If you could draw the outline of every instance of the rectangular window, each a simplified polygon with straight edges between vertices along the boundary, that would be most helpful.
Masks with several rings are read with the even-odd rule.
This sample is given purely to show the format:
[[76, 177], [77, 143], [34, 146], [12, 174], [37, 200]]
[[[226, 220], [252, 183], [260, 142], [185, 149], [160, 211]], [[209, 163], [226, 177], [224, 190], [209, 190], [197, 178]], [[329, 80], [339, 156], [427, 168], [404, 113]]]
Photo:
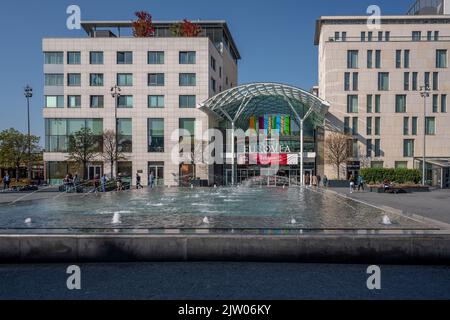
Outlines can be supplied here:
[[413, 117], [412, 120], [412, 129], [411, 131], [412, 135], [417, 135], [418, 122], [418, 118], [417, 117]]
[[401, 61], [402, 51], [400, 50], [396, 50], [396, 67], [397, 69], [401, 68]]
[[347, 113], [358, 113], [358, 96], [356, 95], [348, 95], [347, 100]]
[[148, 98], [148, 108], [164, 108], [165, 106], [165, 97], [162, 95], [149, 95]]
[[118, 146], [117, 148], [119, 152], [128, 153], [132, 153], [133, 148], [132, 129], [132, 119], [117, 119], [117, 124]]
[[386, 31], [385, 34], [385, 41], [389, 42], [390, 40], [390, 34], [391, 36], [390, 31]]
[[380, 69], [381, 67], [381, 50], [376, 50], [375, 53], [376, 53], [375, 58], [375, 68]]
[[64, 53], [62, 52], [45, 52], [44, 55], [45, 64], [56, 64], [60, 65], [64, 63]]
[[164, 153], [165, 149], [165, 133], [164, 135], [165, 128], [164, 123], [164, 119], [148, 119], [148, 152], [153, 153]]
[[104, 108], [104, 96], [102, 95], [92, 95], [94, 96], [90, 96], [90, 108]]
[[380, 117], [376, 117], [375, 120], [375, 134], [376, 136], [380, 136], [381, 134], [381, 119]]
[[118, 98], [118, 108], [133, 108], [133, 96], [129, 95], [123, 95]]
[[340, 39], [340, 32], [335, 32], [335, 36], [334, 37], [335, 41], [339, 41]]
[[435, 135], [436, 133], [436, 124], [435, 117], [427, 117], [426, 120], [426, 135]]
[[433, 90], [437, 91], [438, 89], [439, 91], [439, 73], [437, 72], [433, 72]]
[[80, 65], [81, 63], [81, 53], [79, 52], [67, 52], [67, 63], [70, 65]]
[[395, 169], [408, 169], [408, 162], [406, 161], [396, 161], [395, 164]]
[[412, 41], [421, 41], [422, 35], [421, 36], [421, 31], [413, 31], [412, 34]]
[[378, 34], [378, 41], [381, 41], [379, 42], [383, 41], [383, 31], [379, 31]]
[[358, 122], [358, 120], [359, 122], [358, 117], [353, 117], [352, 120], [352, 135], [356, 136], [357, 134], [358, 136], [359, 129]]
[[179, 86], [196, 86], [196, 74], [194, 73], [183, 73], [179, 74]]
[[133, 52], [125, 51], [121, 52], [117, 52], [117, 64], [133, 64]]
[[150, 73], [152, 74], [148, 74], [148, 86], [164, 86], [165, 84], [165, 78], [164, 73]]
[[344, 120], [344, 133], [346, 134], [350, 134], [350, 117], [345, 117]]
[[371, 168], [377, 169], [381, 169], [384, 168], [384, 162], [382, 161], [371, 161]]
[[442, 113], [446, 113], [447, 111], [447, 96], [448, 95], [445, 94], [441, 95], [441, 111]]
[[211, 61], [210, 65], [211, 63], [211, 68], [212, 70], [216, 71], [216, 62], [215, 58], [211, 56]]
[[409, 134], [409, 117], [404, 117], [403, 126], [403, 135], [408, 136]]
[[413, 91], [417, 91], [418, 89], [418, 74], [417, 72], [413, 72], [412, 77], [412, 89]]
[[398, 113], [406, 113], [406, 95], [396, 95], [396, 99], [395, 112]]
[[361, 35], [360, 40], [361, 38], [361, 42], [365, 42], [366, 40], [366, 32], [362, 31], [360, 35]]
[[381, 140], [379, 139], [375, 139], [375, 157], [381, 157]]
[[405, 91], [409, 91], [410, 87], [410, 83], [409, 82], [410, 78], [410, 74], [409, 72], [405, 72], [404, 75], [404, 89]]
[[371, 158], [372, 157], [372, 153], [373, 149], [372, 141], [371, 139], [367, 139], [366, 142], [366, 156], [367, 158]]
[[350, 79], [351, 73], [347, 72], [344, 75], [344, 91], [350, 91]]
[[183, 51], [179, 53], [179, 64], [196, 64], [196, 52], [194, 51]]
[[406, 158], [410, 158], [414, 157], [414, 140], [410, 139], [405, 139], [404, 141], [403, 156]]
[[64, 96], [60, 95], [61, 96], [46, 96], [45, 99], [45, 107], [48, 108], [64, 108]]
[[69, 95], [68, 98], [68, 108], [81, 108], [81, 96], [79, 95]]
[[95, 65], [100, 65], [104, 63], [104, 61], [103, 52], [96, 51], [94, 52], [90, 52], [90, 64]]
[[436, 68], [447, 68], [447, 50], [437, 50], [436, 53]]
[[64, 86], [64, 74], [45, 74], [45, 86]]
[[389, 73], [384, 72], [380, 72], [378, 76], [378, 90], [381, 91], [388, 91], [389, 89]]
[[217, 88], [216, 81], [214, 78], [211, 78], [210, 82], [211, 90], [215, 93], [217, 92]]
[[381, 96], [379, 95], [375, 95], [375, 113], [381, 113]]
[[102, 74], [90, 74], [90, 86], [103, 86], [104, 84], [104, 75]]
[[368, 40], [370, 43], [373, 39], [373, 32], [371, 31], [369, 32], [368, 33]]
[[432, 41], [433, 32], [432, 31], [428, 31], [427, 34], [427, 41]]
[[428, 88], [430, 88], [430, 72], [425, 72], [424, 75], [424, 86]]
[[368, 50], [367, 53], [367, 68], [370, 69], [373, 67], [373, 50]]
[[347, 32], [342, 32], [342, 40], [344, 43], [347, 39]]
[[148, 64], [159, 65], [161, 65], [165, 63], [165, 53], [161, 51], [149, 51], [148, 54]]
[[128, 74], [128, 73], [126, 74], [117, 74], [117, 85], [120, 86], [133, 86], [133, 74]]
[[353, 72], [353, 91], [358, 91], [359, 85], [359, 75], [356, 71], [354, 74]]
[[367, 95], [367, 107], [366, 109], [367, 113], [372, 113], [373, 111], [373, 96], [371, 95]]
[[196, 96], [194, 95], [180, 95], [179, 98], [179, 107], [182, 108], [195, 108], [196, 106]]
[[433, 113], [437, 113], [439, 109], [439, 95], [435, 94], [434, 94], [432, 98], [432, 105]]
[[404, 68], [408, 69], [410, 66], [410, 50], [405, 50], [404, 53]]
[[180, 120], [179, 118], [180, 140], [180, 151], [187, 152], [189, 151], [185, 149], [190, 147], [190, 151], [190, 152], [194, 152], [195, 146], [195, 119], [189, 119], [181, 118]]
[[68, 86], [81, 86], [81, 74], [77, 73], [70, 73], [66, 76], [68, 76]]
[[367, 136], [371, 136], [372, 134], [372, 117], [368, 117], [367, 120], [367, 125], [366, 132]]
[[357, 69], [358, 67], [358, 51], [356, 50], [349, 50], [348, 53], [348, 66], [347, 64], [348, 69]]

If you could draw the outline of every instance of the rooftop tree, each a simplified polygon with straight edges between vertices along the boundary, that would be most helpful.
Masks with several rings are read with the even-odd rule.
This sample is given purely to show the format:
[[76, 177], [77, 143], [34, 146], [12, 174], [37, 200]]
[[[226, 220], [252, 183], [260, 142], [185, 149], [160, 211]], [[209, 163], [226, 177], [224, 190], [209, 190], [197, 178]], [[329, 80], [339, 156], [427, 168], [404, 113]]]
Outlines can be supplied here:
[[152, 20], [152, 16], [147, 12], [143, 11], [135, 12], [135, 16], [138, 18], [132, 24], [134, 37], [151, 37], [154, 35], [155, 31]]
[[190, 21], [184, 18], [183, 22], [174, 24], [170, 28], [171, 32], [173, 36], [182, 37], [197, 37], [201, 34], [202, 30], [200, 26], [200, 25], [193, 23]]

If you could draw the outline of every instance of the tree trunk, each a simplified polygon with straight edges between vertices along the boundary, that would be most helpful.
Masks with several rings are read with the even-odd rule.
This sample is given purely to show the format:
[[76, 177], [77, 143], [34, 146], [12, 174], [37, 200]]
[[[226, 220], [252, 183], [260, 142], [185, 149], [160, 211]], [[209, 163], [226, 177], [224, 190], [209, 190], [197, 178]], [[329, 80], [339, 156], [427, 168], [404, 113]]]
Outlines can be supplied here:
[[83, 178], [86, 182], [88, 180], [87, 163], [85, 160], [83, 163], [84, 174], [83, 172]]
[[16, 178], [16, 182], [20, 181], [19, 180], [19, 177], [20, 165], [18, 166], [16, 166], [16, 175], [15, 173]]
[[111, 167], [111, 180], [115, 179], [114, 178], [114, 161], [111, 161], [110, 165]]
[[337, 175], [339, 181], [340, 179], [340, 165], [337, 165]]

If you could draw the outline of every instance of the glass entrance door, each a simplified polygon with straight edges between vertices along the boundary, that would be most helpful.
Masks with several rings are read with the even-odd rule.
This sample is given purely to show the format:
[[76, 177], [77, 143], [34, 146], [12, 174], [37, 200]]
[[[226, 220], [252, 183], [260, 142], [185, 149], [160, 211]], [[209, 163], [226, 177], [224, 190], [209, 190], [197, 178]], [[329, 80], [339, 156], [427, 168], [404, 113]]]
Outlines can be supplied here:
[[150, 182], [152, 182], [152, 186], [156, 187], [165, 185], [164, 174], [164, 163], [160, 162], [150, 162], [149, 165], [148, 169], [149, 179], [149, 185], [150, 187]]
[[90, 180], [94, 180], [96, 176], [101, 177], [102, 175], [102, 166], [98, 165], [90, 165], [88, 169], [88, 179]]

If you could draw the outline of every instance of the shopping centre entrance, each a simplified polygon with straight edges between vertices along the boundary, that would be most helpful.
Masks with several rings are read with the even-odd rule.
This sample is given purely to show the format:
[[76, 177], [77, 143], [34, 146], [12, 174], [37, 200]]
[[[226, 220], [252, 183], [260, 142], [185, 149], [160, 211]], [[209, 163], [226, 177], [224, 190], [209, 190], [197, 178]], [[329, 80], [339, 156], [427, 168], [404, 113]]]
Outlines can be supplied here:
[[[318, 174], [317, 165], [318, 145], [323, 142], [316, 138], [324, 136], [318, 132], [323, 132], [324, 120], [330, 105], [316, 96], [301, 89], [290, 86], [273, 83], [255, 83], [237, 87], [223, 92], [201, 104], [201, 109], [212, 116], [217, 124], [215, 128], [223, 132], [225, 146], [227, 150], [224, 155], [224, 165], [214, 167], [215, 184], [233, 185], [240, 184], [258, 184], [268, 186], [285, 186], [304, 185], [306, 181], [312, 181], [311, 177]], [[239, 129], [245, 133], [245, 137], [235, 134]], [[232, 132], [231, 137], [227, 132]]]

